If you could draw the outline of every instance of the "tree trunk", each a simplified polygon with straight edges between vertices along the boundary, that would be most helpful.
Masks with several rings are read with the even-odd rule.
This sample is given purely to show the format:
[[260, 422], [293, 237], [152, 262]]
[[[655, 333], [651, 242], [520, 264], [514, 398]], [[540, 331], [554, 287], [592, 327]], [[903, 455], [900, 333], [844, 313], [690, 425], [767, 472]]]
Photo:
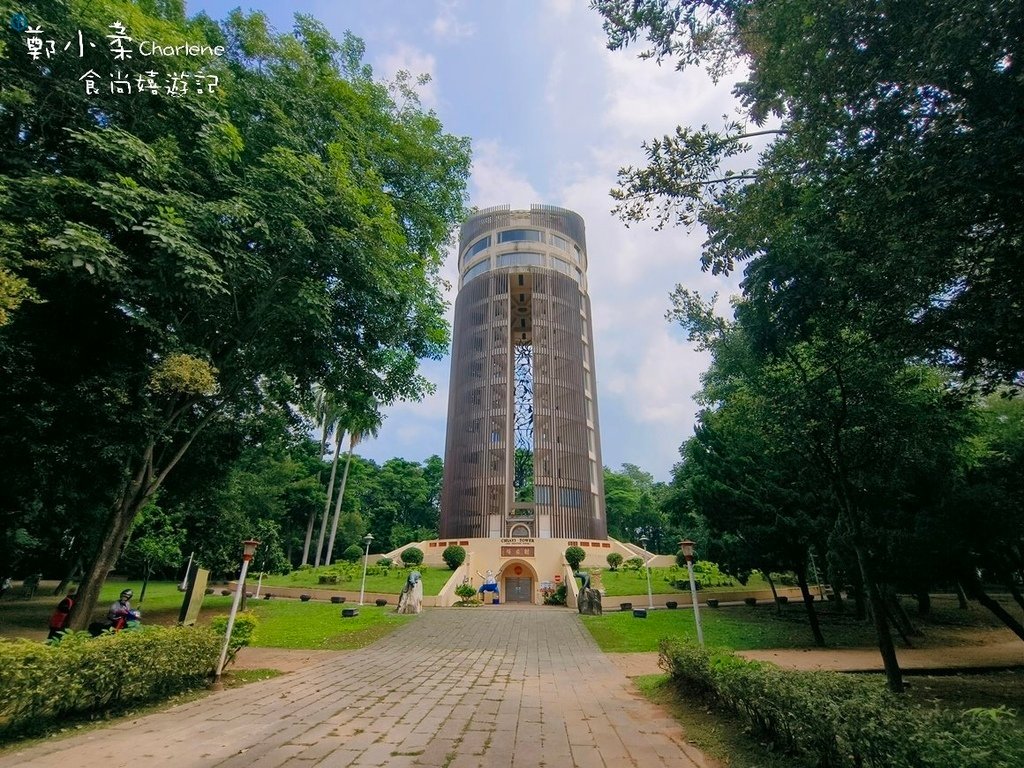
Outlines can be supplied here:
[[897, 605], [887, 589], [886, 588], [884, 596], [884, 603], [886, 614], [902, 640], [904, 647], [909, 648], [914, 648], [910, 638], [911, 632], [907, 625], [902, 622], [897, 609]]
[[71, 582], [75, 579], [77, 574], [81, 568], [81, 555], [75, 557], [69, 569], [54, 591], [53, 595], [61, 595], [65, 593]]
[[1001, 569], [997, 572], [1000, 579], [1014, 598], [1015, 602], [1022, 608], [1024, 608], [1024, 597], [1014, 580], [1012, 574]]
[[69, 629], [81, 630], [86, 628], [98, 601], [100, 592], [109, 572], [113, 569], [139, 511], [151, 499], [203, 429], [211, 423], [219, 409], [215, 406], [202, 416], [180, 445], [174, 446], [170, 444], [164, 447], [170, 454], [165, 463], [155, 457], [157, 442], [197, 401], [188, 400], [176, 408], [173, 400], [167, 406], [167, 420], [148, 443], [133, 473], [109, 512], [98, 547], [80, 585], [75, 603], [67, 625]]
[[956, 580], [955, 584], [959, 607], [960, 609], [967, 610], [969, 606], [967, 596], [963, 586], [960, 580]]
[[778, 594], [774, 583], [768, 571], [762, 571], [768, 583], [772, 592], [777, 612], [777, 615], [781, 615], [782, 609]]
[[144, 573], [144, 578], [138, 601], [138, 605], [141, 606], [145, 596], [151, 573], [151, 567], [149, 562], [147, 560]]
[[863, 621], [867, 619], [866, 599], [863, 579], [858, 566], [858, 570], [851, 575], [855, 608], [855, 617], [859, 620]]
[[883, 661], [888, 688], [894, 693], [901, 694], [905, 692], [900, 668], [886, 618], [886, 613], [881, 593], [873, 578], [868, 560], [869, 556], [863, 549], [862, 545], [858, 543], [854, 547], [858, 562], [862, 584], [866, 587], [867, 597], [870, 604], [872, 617], [875, 626], [878, 645]]
[[329, 538], [324, 560], [326, 566], [331, 564], [336, 534], [339, 522], [341, 508], [346, 486], [355, 442], [356, 440], [354, 433], [349, 432], [350, 446], [348, 451], [342, 479], [335, 505]]
[[930, 595], [926, 587], [922, 587], [917, 590], [916, 597], [918, 605], [918, 615], [923, 617], [929, 615], [931, 611], [931, 604]]
[[1003, 608], [999, 603], [986, 593], [976, 574], [965, 574], [963, 585], [966, 590], [986, 608], [995, 615], [1020, 638], [1024, 641], [1024, 626]]
[[808, 616], [810, 626], [816, 646], [821, 647], [825, 647], [825, 640], [822, 633], [818, 617], [813, 604], [813, 597], [809, 589], [809, 585], [807, 581], [805, 568], [798, 568], [796, 573], [803, 600]]
[[88, 625], [99, 598], [100, 591], [109, 573], [115, 565], [129, 531], [140, 508], [148, 501], [150, 495], [130, 494], [127, 490], [122, 499], [109, 514], [104, 528], [105, 533], [79, 587], [76, 600], [68, 621], [68, 628], [75, 630], [84, 630]]
[[336, 430], [336, 437], [334, 445], [334, 454], [325, 504], [318, 541], [314, 567], [320, 567], [324, 542], [336, 475], [336, 471], [341, 449], [341, 444], [343, 433], [339, 426]]
[[[316, 512], [314, 508], [310, 513], [305, 536], [303, 550], [301, 565], [307, 565], [309, 561], [309, 553], [311, 542], [312, 532], [315, 524]], [[329, 431], [329, 425], [326, 418], [323, 423], [322, 435], [320, 443], [320, 448], [318, 456], [319, 463], [322, 466], [323, 457], [326, 447]], [[322, 468], [317, 475], [317, 484], [318, 488], [321, 480], [322, 472]]]

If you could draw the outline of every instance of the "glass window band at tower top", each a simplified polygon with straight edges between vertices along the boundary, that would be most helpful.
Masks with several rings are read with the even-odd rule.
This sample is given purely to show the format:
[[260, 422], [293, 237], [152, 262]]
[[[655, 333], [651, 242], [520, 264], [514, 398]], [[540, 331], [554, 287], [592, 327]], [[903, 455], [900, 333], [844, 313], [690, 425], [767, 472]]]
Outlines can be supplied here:
[[502, 206], [479, 211], [462, 225], [459, 251], [460, 289], [456, 300], [446, 448], [440, 522], [440, 538], [502, 538], [528, 535], [538, 538], [607, 538], [590, 304], [587, 288], [587, 253], [583, 218], [574, 212], [553, 206], [533, 205], [528, 211]]

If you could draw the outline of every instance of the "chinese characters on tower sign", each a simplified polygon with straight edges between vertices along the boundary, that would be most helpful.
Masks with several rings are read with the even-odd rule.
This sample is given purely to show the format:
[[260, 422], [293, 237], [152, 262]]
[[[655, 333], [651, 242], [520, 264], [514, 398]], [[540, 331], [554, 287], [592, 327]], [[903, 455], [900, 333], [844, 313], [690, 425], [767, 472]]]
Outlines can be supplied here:
[[213, 93], [219, 84], [218, 76], [204, 73], [199, 67], [194, 71], [160, 71], [153, 61], [164, 57], [219, 57], [224, 55], [225, 47], [193, 44], [163, 45], [151, 40], [136, 41], [119, 20], [109, 25], [110, 32], [101, 43], [87, 39], [81, 30], [69, 41], [47, 39], [42, 28], [28, 24], [24, 30], [28, 54], [34, 61], [43, 61], [65, 56], [85, 57], [86, 53], [104, 45], [111, 55], [114, 71], [104, 72], [89, 68], [79, 79], [87, 96], [108, 93], [114, 95], [149, 94], [181, 97], [189, 94], [206, 95]]

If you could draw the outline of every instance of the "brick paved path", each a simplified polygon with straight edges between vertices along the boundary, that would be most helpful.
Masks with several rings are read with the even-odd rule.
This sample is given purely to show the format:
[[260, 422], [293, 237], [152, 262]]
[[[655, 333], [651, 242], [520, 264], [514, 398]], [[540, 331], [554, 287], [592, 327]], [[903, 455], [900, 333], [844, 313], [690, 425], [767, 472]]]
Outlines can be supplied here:
[[572, 610], [502, 608], [432, 609], [371, 647], [339, 656], [300, 672], [222, 692], [155, 714], [100, 730], [42, 744], [0, 757], [0, 768], [103, 768], [169, 766], [176, 768], [340, 768], [344, 766], [532, 768], [597, 768], [627, 766], [688, 768], [711, 765], [686, 740], [676, 721], [635, 693], [626, 677], [601, 653]]

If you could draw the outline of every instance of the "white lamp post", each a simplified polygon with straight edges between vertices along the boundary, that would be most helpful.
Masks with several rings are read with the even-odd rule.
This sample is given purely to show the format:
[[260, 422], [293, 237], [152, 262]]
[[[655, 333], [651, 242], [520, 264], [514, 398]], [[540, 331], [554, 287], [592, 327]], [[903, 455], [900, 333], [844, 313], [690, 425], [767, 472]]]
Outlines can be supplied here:
[[368, 533], [364, 538], [366, 545], [364, 560], [364, 564], [359, 604], [361, 607], [364, 603], [365, 584], [367, 571], [369, 549], [373, 539], [372, 533]]
[[700, 616], [693, 568], [694, 552], [694, 542], [688, 539], [680, 542], [680, 547], [684, 555], [687, 565], [689, 576], [689, 580], [697, 634], [699, 645], [704, 648], [704, 641]]
[[225, 632], [225, 636], [221, 653], [215, 673], [215, 679], [219, 680], [225, 665], [232, 631], [244, 586], [249, 563], [252, 559], [259, 542], [254, 540], [243, 541], [243, 555], [241, 571], [237, 585]]
[[[654, 609], [653, 602], [649, 559], [645, 559], [645, 568], [647, 581], [649, 604], [648, 609]], [[648, 540], [647, 536], [645, 535], [640, 538], [642, 548], [646, 551], [646, 547]]]

